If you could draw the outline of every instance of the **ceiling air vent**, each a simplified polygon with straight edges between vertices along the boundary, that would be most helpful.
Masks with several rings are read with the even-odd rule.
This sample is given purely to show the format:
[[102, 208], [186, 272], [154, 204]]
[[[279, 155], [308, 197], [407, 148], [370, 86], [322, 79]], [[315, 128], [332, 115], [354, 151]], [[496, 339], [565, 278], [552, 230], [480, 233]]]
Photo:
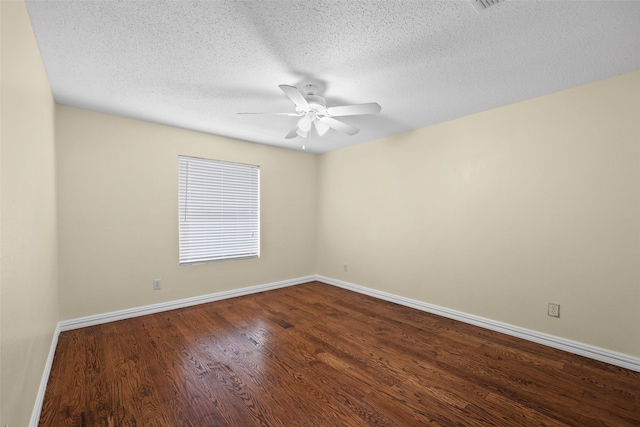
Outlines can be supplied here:
[[505, 0], [468, 0], [478, 12], [483, 12], [492, 7], [504, 1]]

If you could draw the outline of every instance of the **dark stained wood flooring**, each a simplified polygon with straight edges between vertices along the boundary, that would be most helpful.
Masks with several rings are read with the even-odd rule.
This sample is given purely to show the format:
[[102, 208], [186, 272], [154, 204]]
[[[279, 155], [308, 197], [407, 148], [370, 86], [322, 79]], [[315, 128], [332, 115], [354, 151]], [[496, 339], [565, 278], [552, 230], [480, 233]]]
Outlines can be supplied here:
[[313, 281], [306, 284], [61, 333], [39, 421], [41, 426], [501, 426], [640, 426], [640, 373], [628, 370]]

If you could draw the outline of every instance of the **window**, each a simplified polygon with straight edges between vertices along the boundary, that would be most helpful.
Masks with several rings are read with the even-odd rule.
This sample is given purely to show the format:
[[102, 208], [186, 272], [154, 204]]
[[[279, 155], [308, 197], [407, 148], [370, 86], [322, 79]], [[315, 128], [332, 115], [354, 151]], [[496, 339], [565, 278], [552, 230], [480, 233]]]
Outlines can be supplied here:
[[259, 258], [259, 204], [260, 194], [259, 190], [260, 170], [258, 166], [247, 165], [185, 156], [179, 156], [179, 252], [180, 264], [187, 264], [221, 260], [251, 258]]

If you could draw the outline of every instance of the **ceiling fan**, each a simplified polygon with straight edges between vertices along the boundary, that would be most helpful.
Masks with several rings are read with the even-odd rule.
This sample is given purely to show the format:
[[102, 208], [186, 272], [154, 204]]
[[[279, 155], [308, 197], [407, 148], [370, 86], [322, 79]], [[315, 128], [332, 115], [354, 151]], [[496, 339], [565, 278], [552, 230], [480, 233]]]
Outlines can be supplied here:
[[317, 94], [319, 87], [309, 84], [304, 86], [303, 91], [299, 91], [296, 87], [288, 85], [279, 85], [280, 88], [295, 105], [295, 113], [237, 113], [241, 114], [253, 114], [282, 115], [301, 118], [292, 129], [284, 138], [291, 139], [298, 136], [304, 138], [308, 137], [313, 125], [319, 135], [323, 136], [330, 128], [349, 135], [356, 135], [360, 130], [333, 117], [371, 114], [375, 114], [381, 111], [381, 106], [376, 103], [371, 103], [348, 105], [332, 107], [327, 107], [325, 99]]

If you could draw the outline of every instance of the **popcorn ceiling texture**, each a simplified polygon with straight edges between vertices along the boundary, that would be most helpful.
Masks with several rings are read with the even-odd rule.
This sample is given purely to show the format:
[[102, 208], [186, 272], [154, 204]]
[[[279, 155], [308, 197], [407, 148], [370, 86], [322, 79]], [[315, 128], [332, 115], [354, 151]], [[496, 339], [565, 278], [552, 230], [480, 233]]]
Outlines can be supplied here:
[[[467, 0], [433, 1], [53, 1], [27, 0], [27, 6], [54, 96], [58, 103], [281, 147], [321, 153], [403, 132], [640, 69], [640, 1], [559, 2], [507, 0], [479, 14]], [[240, 112], [293, 112], [293, 105], [278, 88], [279, 83], [300, 86], [314, 82], [330, 106], [378, 101], [382, 108], [380, 115], [346, 117], [342, 120], [362, 130], [353, 137], [332, 130], [323, 137], [283, 139], [297, 119], [284, 116], [236, 115]]]

